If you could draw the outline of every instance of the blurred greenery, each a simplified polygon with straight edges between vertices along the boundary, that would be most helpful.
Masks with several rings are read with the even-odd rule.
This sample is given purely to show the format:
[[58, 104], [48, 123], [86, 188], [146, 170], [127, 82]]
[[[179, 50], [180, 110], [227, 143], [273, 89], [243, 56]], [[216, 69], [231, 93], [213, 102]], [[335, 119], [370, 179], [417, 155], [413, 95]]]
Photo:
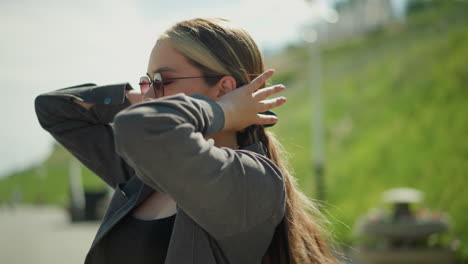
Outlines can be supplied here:
[[[15, 172], [0, 181], [0, 204], [10, 202], [18, 191], [21, 192], [22, 201], [26, 203], [41, 204], [45, 203], [63, 206], [67, 205], [69, 200], [68, 193], [69, 187], [68, 182], [69, 168], [70, 164], [74, 158], [70, 153], [58, 144], [54, 144], [53, 150], [50, 156], [42, 163], [22, 171]], [[105, 189], [105, 183], [84, 166], [81, 166], [83, 188], [86, 190], [100, 190]]]
[[[395, 23], [369, 35], [322, 47], [321, 53], [324, 76], [323, 98], [326, 128], [326, 199], [325, 203], [337, 240], [348, 245], [352, 242], [352, 228], [356, 219], [371, 207], [380, 206], [382, 192], [390, 188], [406, 186], [422, 190], [426, 194], [424, 205], [432, 209], [445, 211], [451, 216], [454, 224], [452, 234], [461, 239], [462, 255], [468, 256], [468, 230], [464, 225], [468, 220], [468, 202], [463, 194], [468, 182], [468, 114], [468, 17], [468, 4], [452, 1], [416, 13], [403, 24]], [[309, 84], [308, 46], [290, 46], [288, 50], [270, 61], [270, 66], [281, 72], [294, 73], [294, 79], [283, 73], [271, 82], [287, 83], [289, 88], [285, 95], [288, 99], [287, 106], [276, 110], [281, 122], [272, 129], [281, 139], [287, 150], [292, 153], [291, 163], [302, 189], [315, 198], [313, 167], [311, 160], [311, 121], [313, 111]]]
[[[468, 202], [463, 194], [468, 182], [468, 141], [466, 137], [468, 133], [468, 88], [468, 16], [468, 4], [464, 2], [445, 1], [434, 8], [427, 8], [415, 13], [404, 23], [394, 23], [373, 33], [322, 47], [322, 64], [324, 75], [324, 98], [326, 133], [326, 195], [325, 206], [337, 240], [342, 244], [350, 245], [352, 240], [352, 227], [357, 217], [367, 212], [368, 208], [378, 206], [383, 191], [391, 188], [404, 186], [417, 188], [425, 192], [425, 206], [449, 213], [454, 223], [452, 234], [461, 240], [462, 253], [468, 258], [468, 228], [464, 227], [468, 220]], [[281, 122], [271, 130], [278, 136], [291, 156], [290, 160], [301, 187], [311, 198], [315, 197], [311, 158], [311, 120], [312, 108], [309, 81], [308, 49], [307, 45], [291, 46], [267, 61], [268, 66], [276, 68], [277, 73], [272, 83], [284, 83], [289, 87], [285, 94], [288, 99], [287, 106], [276, 110]], [[15, 189], [22, 190], [24, 203], [49, 203], [63, 205], [67, 202], [69, 153], [56, 145], [52, 154], [44, 163], [23, 171], [19, 171], [0, 181], [0, 204], [10, 200]], [[85, 189], [105, 188], [103, 182], [88, 170], [83, 168]]]

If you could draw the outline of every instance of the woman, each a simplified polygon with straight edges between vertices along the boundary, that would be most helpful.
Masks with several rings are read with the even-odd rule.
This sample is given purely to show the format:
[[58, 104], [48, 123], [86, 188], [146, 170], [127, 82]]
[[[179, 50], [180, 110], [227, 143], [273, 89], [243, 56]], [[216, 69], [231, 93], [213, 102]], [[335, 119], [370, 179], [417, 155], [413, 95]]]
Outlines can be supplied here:
[[135, 91], [127, 84], [100, 86], [89, 84], [67, 88], [41, 95], [36, 98], [36, 110], [40, 124], [74, 155], [108, 184], [116, 190], [100, 228], [84, 263], [336, 263], [322, 237], [317, 218], [311, 217], [309, 213], [318, 211], [297, 188], [294, 181], [279, 158], [278, 143], [263, 127], [276, 123], [277, 118], [266, 111], [285, 103], [285, 97], [271, 99], [267, 98], [284, 90], [284, 86], [278, 85], [265, 88], [264, 82], [273, 75], [273, 70], [265, 71], [261, 55], [255, 43], [245, 31], [231, 26], [224, 19], [195, 19], [178, 23], [163, 34], [156, 43], [151, 53], [146, 74], [140, 80], [140, 93]]

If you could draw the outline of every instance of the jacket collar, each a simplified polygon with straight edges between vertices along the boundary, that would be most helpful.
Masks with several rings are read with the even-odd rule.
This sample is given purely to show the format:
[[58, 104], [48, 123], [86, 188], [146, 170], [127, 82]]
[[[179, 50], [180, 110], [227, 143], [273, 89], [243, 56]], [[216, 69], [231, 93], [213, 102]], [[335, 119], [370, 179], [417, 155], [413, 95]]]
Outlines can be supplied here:
[[262, 155], [266, 156], [266, 153], [264, 145], [259, 141], [257, 141], [257, 142], [251, 145], [249, 145], [243, 148], [240, 149], [245, 150], [247, 150], [255, 152]]

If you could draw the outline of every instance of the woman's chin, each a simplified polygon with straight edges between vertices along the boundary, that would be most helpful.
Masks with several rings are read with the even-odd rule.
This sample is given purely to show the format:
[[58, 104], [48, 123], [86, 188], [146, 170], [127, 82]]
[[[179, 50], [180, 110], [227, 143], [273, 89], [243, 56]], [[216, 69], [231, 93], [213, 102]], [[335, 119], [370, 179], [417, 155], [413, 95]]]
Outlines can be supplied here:
[[153, 95], [155, 94], [148, 92], [144, 94], [143, 93], [142, 98], [143, 100], [152, 99], [156, 99], [157, 97]]

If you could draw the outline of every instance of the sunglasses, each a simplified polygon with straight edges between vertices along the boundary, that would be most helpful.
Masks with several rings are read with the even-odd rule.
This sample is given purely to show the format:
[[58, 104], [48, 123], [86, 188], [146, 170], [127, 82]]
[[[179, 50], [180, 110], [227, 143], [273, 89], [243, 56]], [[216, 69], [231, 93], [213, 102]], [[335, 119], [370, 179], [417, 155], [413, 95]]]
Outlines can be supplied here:
[[141, 93], [144, 94], [152, 87], [154, 90], [156, 97], [160, 97], [164, 96], [164, 85], [168, 85], [170, 83], [174, 80], [181, 79], [207, 78], [220, 78], [224, 75], [212, 76], [201, 76], [185, 77], [181, 77], [167, 78], [163, 80], [161, 74], [157, 72], [152, 80], [147, 73], [145, 76], [140, 77], [140, 79], [139, 84]]

